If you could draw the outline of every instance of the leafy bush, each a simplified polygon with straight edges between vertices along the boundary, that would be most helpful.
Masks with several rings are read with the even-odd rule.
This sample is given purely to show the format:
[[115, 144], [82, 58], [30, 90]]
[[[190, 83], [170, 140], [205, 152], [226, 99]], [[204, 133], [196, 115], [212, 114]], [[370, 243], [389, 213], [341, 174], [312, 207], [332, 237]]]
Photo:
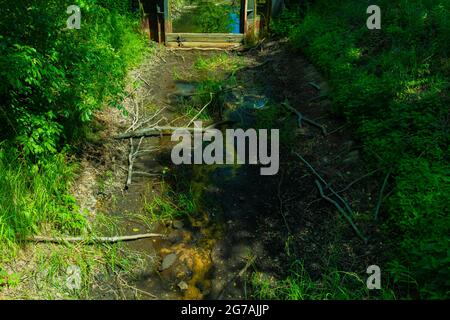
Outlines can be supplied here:
[[29, 165], [18, 157], [18, 153], [10, 148], [0, 148], [0, 240], [12, 240], [24, 237], [37, 231], [38, 226], [46, 224], [68, 233], [80, 233], [85, 226], [84, 216], [80, 213], [74, 198], [68, 195], [68, 190], [74, 171], [73, 165], [67, 165], [64, 154], [58, 154], [51, 157], [45, 165]]
[[217, 5], [211, 2], [202, 2], [198, 4], [198, 8], [196, 11], [196, 17], [195, 22], [199, 25], [201, 32], [206, 33], [227, 33], [231, 32], [232, 28], [231, 24], [233, 22], [229, 14], [229, 6]]
[[[84, 227], [85, 221], [75, 204], [75, 199], [68, 195], [68, 182], [72, 176], [72, 166], [66, 163], [64, 150], [83, 136], [84, 129], [92, 118], [95, 111], [106, 105], [118, 106], [122, 96], [127, 71], [138, 62], [146, 51], [147, 44], [144, 36], [137, 31], [140, 19], [129, 12], [129, 2], [117, 0], [86, 0], [8, 1], [0, 0], [2, 15], [0, 19], [0, 97], [0, 122], [4, 124], [0, 128], [0, 240], [13, 240], [17, 235], [26, 236], [47, 224], [63, 232], [73, 233], [80, 232]], [[66, 26], [68, 5], [78, 4], [81, 9], [81, 29], [67, 30]]]
[[14, 139], [17, 145], [28, 155], [38, 158], [49, 152], [54, 153], [61, 142], [66, 142], [78, 136], [82, 125], [90, 120], [94, 111], [106, 103], [116, 104], [124, 85], [124, 79], [127, 69], [134, 64], [145, 51], [144, 37], [135, 32], [138, 20], [128, 12], [124, 1], [103, 0], [75, 1], [82, 9], [81, 30], [66, 30], [66, 8], [75, 2], [62, 0], [51, 1], [39, 1], [28, 4], [24, 2], [6, 2], [1, 5], [4, 9], [0, 23], [0, 28], [7, 31], [0, 38], [0, 96], [1, 104], [0, 121], [9, 125], [0, 128], [0, 137]]

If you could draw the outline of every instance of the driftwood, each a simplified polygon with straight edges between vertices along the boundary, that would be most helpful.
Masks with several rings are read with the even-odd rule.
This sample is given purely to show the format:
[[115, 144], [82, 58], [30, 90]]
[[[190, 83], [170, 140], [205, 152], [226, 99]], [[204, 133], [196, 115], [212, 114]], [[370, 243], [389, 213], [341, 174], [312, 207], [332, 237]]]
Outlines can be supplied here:
[[35, 236], [29, 237], [25, 239], [27, 241], [41, 243], [39, 242], [48, 243], [64, 243], [68, 242], [70, 243], [79, 242], [87, 244], [108, 243], [112, 243], [129, 241], [133, 241], [141, 239], [159, 237], [164, 237], [164, 234], [148, 233], [146, 234], [141, 234], [126, 236], [104, 237], [95, 237], [91, 238], [81, 237], [57, 237], [39, 236]]
[[133, 138], [148, 137], [157, 136], [172, 135], [174, 131], [179, 130], [186, 130], [191, 133], [197, 132], [202, 131], [200, 132], [204, 132], [207, 130], [228, 122], [223, 122], [223, 121], [211, 125], [207, 127], [203, 128], [185, 127], [161, 126], [156, 126], [135, 131], [126, 132], [122, 134], [118, 135], [113, 138], [118, 139], [126, 139]]
[[291, 106], [286, 102], [281, 104], [289, 110], [297, 115], [298, 121], [298, 127], [301, 128], [302, 126], [302, 122], [305, 122], [318, 128], [321, 129], [322, 133], [327, 136], [327, 132], [324, 126], [321, 125], [313, 120], [309, 119], [297, 110]]

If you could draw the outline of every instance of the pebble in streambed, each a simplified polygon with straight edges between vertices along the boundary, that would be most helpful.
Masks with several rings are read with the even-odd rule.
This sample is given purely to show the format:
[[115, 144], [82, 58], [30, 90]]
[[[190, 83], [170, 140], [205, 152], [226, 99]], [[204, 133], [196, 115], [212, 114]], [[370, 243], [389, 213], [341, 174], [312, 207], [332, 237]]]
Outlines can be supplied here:
[[[178, 291], [181, 299], [198, 300], [205, 298], [211, 291], [211, 281], [208, 277], [212, 268], [211, 249], [215, 242], [212, 238], [213, 233], [208, 231], [208, 224], [203, 221], [204, 216], [200, 215], [198, 219], [204, 222], [190, 221], [189, 222], [178, 220], [172, 221], [171, 226], [173, 229], [169, 236], [169, 243], [159, 249], [159, 253], [162, 258], [161, 263], [158, 270], [163, 281], [171, 284], [173, 290]], [[198, 232], [193, 233], [194, 231], [185, 229], [187, 224], [192, 227], [201, 224], [202, 228], [194, 227]]]

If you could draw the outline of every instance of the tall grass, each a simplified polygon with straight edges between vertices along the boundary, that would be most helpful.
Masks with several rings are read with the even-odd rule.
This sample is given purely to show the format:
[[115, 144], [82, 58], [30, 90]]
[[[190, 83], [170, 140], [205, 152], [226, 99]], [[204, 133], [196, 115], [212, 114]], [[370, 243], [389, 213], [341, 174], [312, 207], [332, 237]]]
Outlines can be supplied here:
[[53, 156], [50, 161], [39, 165], [30, 165], [18, 156], [18, 152], [2, 147], [0, 151], [0, 240], [9, 242], [36, 232], [47, 224], [64, 232], [79, 232], [84, 226], [84, 218], [77, 208], [74, 198], [67, 192], [74, 173], [74, 166], [67, 163], [64, 155], [60, 154]]
[[290, 268], [289, 276], [282, 280], [264, 277], [261, 273], [255, 273], [252, 279], [252, 283], [254, 290], [254, 297], [258, 299], [297, 300], [354, 300], [369, 299], [373, 297], [389, 299], [394, 297], [393, 292], [384, 290], [374, 294], [368, 290], [365, 281], [358, 274], [335, 270], [329, 270], [318, 279], [313, 280], [305, 269], [301, 261], [296, 260]]
[[[1, 37], [0, 56], [0, 121], [6, 124], [0, 128], [0, 149], [0, 239], [10, 241], [31, 234], [44, 227], [70, 233], [78, 233], [84, 226], [84, 220], [77, 207], [75, 199], [67, 193], [74, 171], [73, 165], [67, 163], [65, 153], [60, 151], [85, 138], [87, 129], [97, 110], [107, 105], [120, 107], [128, 71], [139, 63], [148, 51], [148, 44], [145, 36], [138, 31], [139, 17], [130, 12], [130, 4], [125, 1], [105, 0], [76, 1], [72, 3], [66, 0], [36, 1], [27, 5], [23, 3], [4, 3], [5, 16], [0, 19], [0, 26], [7, 32]], [[70, 4], [78, 4], [82, 10], [82, 27], [78, 30], [63, 30], [67, 16], [64, 9]]]

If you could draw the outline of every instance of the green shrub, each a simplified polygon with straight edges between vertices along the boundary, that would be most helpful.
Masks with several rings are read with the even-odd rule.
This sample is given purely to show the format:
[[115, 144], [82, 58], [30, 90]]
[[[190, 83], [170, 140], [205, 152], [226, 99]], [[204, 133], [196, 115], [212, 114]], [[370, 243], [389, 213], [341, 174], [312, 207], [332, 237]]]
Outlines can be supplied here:
[[[0, 240], [10, 240], [36, 232], [43, 227], [67, 233], [79, 233], [85, 226], [85, 219], [76, 206], [74, 198], [69, 195], [68, 190], [73, 171], [72, 165], [67, 164], [64, 150], [69, 150], [69, 145], [81, 139], [95, 111], [106, 105], [119, 106], [128, 70], [139, 62], [147, 50], [146, 38], [138, 32], [139, 18], [129, 12], [129, 2], [117, 0], [93, 0], [5, 1], [1, 0], [2, 13], [0, 27], [3, 32], [0, 36], [0, 122], [4, 124], [0, 129]], [[81, 30], [66, 30], [66, 22], [69, 16], [66, 12], [67, 7], [74, 4], [81, 7]]]
[[[22, 150], [36, 158], [48, 152], [54, 153], [60, 146], [78, 136], [83, 125], [92, 119], [93, 112], [105, 104], [117, 105], [124, 86], [124, 80], [127, 70], [136, 63], [145, 51], [145, 42], [143, 36], [137, 33], [138, 19], [127, 12], [125, 2], [121, 1], [76, 1], [54, 0], [52, 1], [39, 1], [28, 4], [21, 2], [6, 2], [2, 5], [4, 9], [0, 23], [0, 28], [8, 31], [1, 36], [0, 55], [0, 121], [9, 124], [0, 129], [0, 137], [14, 139]], [[67, 16], [65, 9], [72, 4], [78, 4], [82, 11], [81, 30], [65, 30]]]
[[68, 164], [63, 154], [58, 154], [47, 159], [46, 164], [27, 165], [25, 161], [19, 157], [17, 152], [9, 148], [0, 147], [0, 240], [13, 241], [18, 237], [22, 238], [36, 232], [40, 226], [47, 225], [62, 232], [73, 233], [80, 233], [85, 228], [85, 218], [80, 212], [73, 197], [69, 195], [68, 190], [74, 171], [74, 166]]
[[[382, 9], [382, 30], [368, 30], [365, 24], [367, 3], [345, 0], [335, 1], [315, 1], [303, 19], [286, 26], [274, 24], [279, 33], [288, 32], [293, 46], [303, 51], [329, 79], [332, 89], [331, 96], [336, 114], [343, 114], [355, 129], [355, 133], [362, 141], [367, 155], [372, 157], [372, 166], [385, 167], [393, 173], [390, 197], [385, 210], [381, 216], [386, 236], [393, 249], [386, 253], [389, 263], [390, 273], [403, 297], [445, 298], [450, 296], [450, 260], [448, 252], [450, 224], [448, 212], [449, 200], [449, 147], [448, 112], [450, 85], [449, 78], [450, 0], [381, 1], [377, 3]], [[296, 20], [299, 12], [287, 12], [282, 17], [285, 21]]]
[[214, 3], [205, 1], [198, 4], [198, 8], [196, 11], [196, 16], [195, 20], [199, 27], [202, 33], [228, 33], [232, 31], [231, 23], [233, 22], [229, 14], [229, 6], [217, 5]]

